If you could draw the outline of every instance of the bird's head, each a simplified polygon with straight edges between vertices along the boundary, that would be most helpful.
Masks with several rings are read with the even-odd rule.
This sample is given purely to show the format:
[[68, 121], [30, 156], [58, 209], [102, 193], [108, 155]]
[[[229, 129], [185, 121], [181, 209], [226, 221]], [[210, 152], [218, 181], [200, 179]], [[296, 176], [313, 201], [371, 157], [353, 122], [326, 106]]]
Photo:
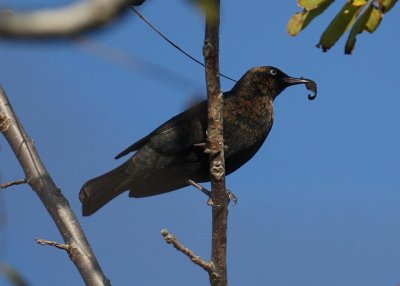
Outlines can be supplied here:
[[238, 82], [234, 88], [240, 88], [249, 91], [252, 95], [259, 94], [269, 96], [273, 99], [277, 96], [287, 87], [292, 85], [301, 84], [305, 84], [308, 90], [312, 91], [315, 94], [311, 95], [309, 93], [308, 98], [311, 100], [315, 99], [317, 95], [317, 86], [315, 82], [309, 79], [302, 78], [295, 78], [288, 75], [277, 68], [270, 66], [263, 66], [261, 67], [255, 67], [246, 72]]

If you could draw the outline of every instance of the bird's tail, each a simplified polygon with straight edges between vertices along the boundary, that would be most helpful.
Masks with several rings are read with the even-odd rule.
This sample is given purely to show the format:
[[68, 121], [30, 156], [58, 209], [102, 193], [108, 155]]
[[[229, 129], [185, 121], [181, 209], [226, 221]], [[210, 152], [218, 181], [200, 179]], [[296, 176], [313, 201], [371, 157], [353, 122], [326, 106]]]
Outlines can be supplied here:
[[130, 177], [127, 172], [127, 161], [126, 163], [105, 174], [87, 181], [82, 187], [80, 191], [79, 197], [82, 204], [82, 212], [83, 216], [88, 216], [92, 214], [107, 203], [120, 194], [125, 191], [129, 189]]

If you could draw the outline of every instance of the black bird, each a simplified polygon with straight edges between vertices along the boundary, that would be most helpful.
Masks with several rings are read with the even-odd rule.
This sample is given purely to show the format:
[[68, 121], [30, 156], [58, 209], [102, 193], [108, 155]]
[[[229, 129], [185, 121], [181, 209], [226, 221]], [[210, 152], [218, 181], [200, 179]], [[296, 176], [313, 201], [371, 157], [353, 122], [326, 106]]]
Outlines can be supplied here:
[[[137, 198], [156, 195], [176, 190], [189, 185], [188, 178], [198, 182], [204, 182], [209, 181], [209, 159], [200, 143], [206, 143], [207, 117], [207, 101], [204, 101], [172, 118], [138, 141], [117, 155], [116, 159], [121, 158], [131, 152], [137, 151], [133, 156], [120, 166], [105, 174], [90, 180], [84, 184], [80, 192], [80, 199], [82, 203], [82, 212], [84, 216], [89, 216], [115, 197], [125, 191], [130, 191], [128, 196]], [[310, 100], [316, 97], [317, 88], [315, 82], [308, 79], [291, 77], [275, 67], [264, 66], [253, 68], [246, 72], [230, 91], [224, 93], [224, 142], [227, 147], [225, 154], [226, 173], [230, 174], [239, 168], [254, 156], [264, 142], [272, 127], [274, 118], [273, 105], [274, 99], [288, 86], [304, 83], [308, 89], [314, 92], [314, 96], [308, 95]]]

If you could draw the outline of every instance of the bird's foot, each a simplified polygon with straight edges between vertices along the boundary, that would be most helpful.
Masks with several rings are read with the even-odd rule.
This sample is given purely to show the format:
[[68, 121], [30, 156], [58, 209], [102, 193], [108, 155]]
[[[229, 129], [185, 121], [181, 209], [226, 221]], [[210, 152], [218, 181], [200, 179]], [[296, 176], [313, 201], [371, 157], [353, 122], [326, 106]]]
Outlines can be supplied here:
[[193, 144], [193, 146], [198, 147], [205, 149], [206, 147], [206, 143], [204, 142], [200, 143], [197, 143]]
[[[207, 149], [207, 145], [204, 141], [203, 143], [197, 143], [192, 145], [195, 147], [197, 147], [202, 148], [204, 153], [206, 154], [210, 154], [211, 152], [211, 151], [208, 147]], [[228, 149], [228, 145], [224, 145], [224, 150], [227, 150]], [[221, 152], [217, 152], [213, 155], [217, 155]]]
[[203, 143], [199, 143], [193, 144], [193, 146], [202, 148], [204, 153], [206, 154], [210, 154], [211, 152], [209, 148], [207, 148], [207, 145], [204, 141]]
[[[237, 196], [233, 193], [231, 191], [227, 190], [228, 195], [229, 199], [228, 204], [231, 203], [233, 207], [234, 206], [237, 204], [238, 200]], [[217, 207], [221, 206], [214, 203], [211, 197], [208, 198], [207, 204], [212, 207]]]
[[187, 180], [188, 184], [189, 184], [193, 186], [197, 189], [199, 190], [208, 197], [207, 205], [212, 206], [216, 206], [211, 198], [211, 191], [210, 191], [206, 188], [194, 181], [190, 179]]
[[234, 206], [237, 204], [238, 200], [237, 196], [232, 192], [230, 190], [226, 190], [228, 191], [229, 202], [233, 204], [231, 205]]
[[213, 201], [211, 197], [209, 197], [209, 199], [207, 201], [207, 205], [213, 207], [217, 207], [220, 205], [216, 205]]
[[[212, 199], [212, 192], [203, 186], [194, 181], [188, 178], [187, 183], [193, 186], [197, 189], [199, 190], [208, 197], [207, 205], [214, 207], [219, 207], [220, 205], [215, 204]], [[234, 193], [227, 189], [228, 199], [229, 197], [228, 205], [230, 202], [234, 206], [237, 204], [238, 200], [237, 196]]]

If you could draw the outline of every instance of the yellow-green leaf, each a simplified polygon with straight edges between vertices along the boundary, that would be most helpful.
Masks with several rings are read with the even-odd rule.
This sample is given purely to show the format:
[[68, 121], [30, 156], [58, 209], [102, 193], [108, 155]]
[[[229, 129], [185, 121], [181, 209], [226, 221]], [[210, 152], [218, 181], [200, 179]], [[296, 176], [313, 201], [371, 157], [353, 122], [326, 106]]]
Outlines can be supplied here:
[[372, 3], [371, 3], [367, 9], [364, 12], [357, 20], [353, 26], [350, 33], [345, 46], [345, 54], [351, 54], [354, 48], [356, 41], [356, 39], [357, 35], [363, 32], [372, 12], [374, 7]]
[[380, 9], [383, 13], [387, 13], [390, 9], [391, 10], [398, 0], [378, 0]]
[[351, 0], [348, 2], [354, 6], [362, 6], [366, 5], [368, 1], [366, 0], [355, 0], [351, 1]]
[[292, 36], [296, 35], [308, 25], [314, 18], [318, 16], [326, 10], [329, 6], [331, 4], [335, 1], [333, 0], [323, 0], [318, 2], [321, 4], [316, 8], [308, 11], [305, 9], [301, 12], [297, 13], [289, 20], [287, 29], [289, 34]]
[[209, 15], [210, 19], [212, 20], [216, 18], [217, 17], [217, 13], [214, 1], [206, 0], [190, 0], [190, 1], [195, 3], [195, 4], [202, 9], [205, 14]]
[[363, 6], [355, 6], [350, 3], [346, 3], [341, 10], [335, 17], [334, 19], [323, 33], [317, 46], [321, 48], [325, 52], [332, 47], [349, 27], [350, 27], [361, 10]]
[[369, 18], [367, 24], [366, 22], [365, 28], [369, 33], [373, 33], [378, 27], [382, 19], [382, 14], [380, 10], [376, 7], [374, 7]]
[[298, 0], [298, 5], [302, 7], [306, 10], [310, 10], [314, 9], [318, 7], [325, 2], [327, 1], [325, 0]]
[[297, 35], [303, 28], [304, 27], [304, 23], [307, 12], [306, 13], [302, 12], [298, 12], [300, 13], [297, 13], [291, 17], [288, 23], [287, 30], [290, 35], [293, 36]]

